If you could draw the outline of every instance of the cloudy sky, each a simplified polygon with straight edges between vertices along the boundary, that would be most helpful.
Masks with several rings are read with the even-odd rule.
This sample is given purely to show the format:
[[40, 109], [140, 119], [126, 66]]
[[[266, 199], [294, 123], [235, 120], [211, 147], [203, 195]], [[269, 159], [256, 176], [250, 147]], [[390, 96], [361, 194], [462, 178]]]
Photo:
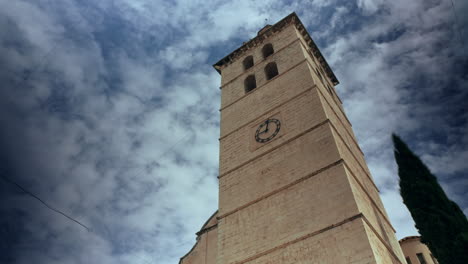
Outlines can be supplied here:
[[[196, 231], [217, 208], [217, 195], [220, 77], [211, 65], [254, 36], [265, 23], [274, 23], [295, 10], [328, 60], [341, 83], [337, 88], [396, 230], [398, 238], [418, 234], [398, 194], [397, 179], [390, 138], [392, 131], [400, 134], [437, 175], [448, 195], [468, 213], [468, 72], [468, 16], [468, 2], [459, 0], [355, 0], [264, 1], [156, 0], [0, 0], [0, 201], [0, 263], [133, 263], [176, 263], [194, 244]], [[77, 223], [52, 210], [20, 189], [14, 182], [36, 195], [50, 206], [75, 219]]]

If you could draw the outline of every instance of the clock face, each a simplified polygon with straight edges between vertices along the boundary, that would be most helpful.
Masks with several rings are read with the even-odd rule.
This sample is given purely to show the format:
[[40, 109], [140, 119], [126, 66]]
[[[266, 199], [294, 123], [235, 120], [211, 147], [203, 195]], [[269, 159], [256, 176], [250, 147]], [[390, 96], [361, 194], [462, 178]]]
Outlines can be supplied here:
[[280, 130], [281, 124], [279, 120], [271, 118], [266, 120], [261, 124], [259, 126], [256, 131], [255, 136], [255, 140], [260, 143], [264, 143], [269, 141], [275, 137], [278, 133]]

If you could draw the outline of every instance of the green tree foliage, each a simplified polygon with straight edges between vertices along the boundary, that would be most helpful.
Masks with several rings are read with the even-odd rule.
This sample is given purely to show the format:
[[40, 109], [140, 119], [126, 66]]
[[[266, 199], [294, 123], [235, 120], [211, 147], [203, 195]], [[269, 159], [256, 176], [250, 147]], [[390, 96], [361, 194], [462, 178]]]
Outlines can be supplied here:
[[393, 134], [394, 152], [395, 158], [398, 165], [398, 172], [400, 179], [400, 192], [404, 202], [411, 214], [421, 235], [421, 241], [427, 245], [440, 264], [468, 264], [468, 222], [466, 217], [458, 205], [449, 199], [439, 184], [436, 178], [427, 167], [408, 147], [397, 135]]

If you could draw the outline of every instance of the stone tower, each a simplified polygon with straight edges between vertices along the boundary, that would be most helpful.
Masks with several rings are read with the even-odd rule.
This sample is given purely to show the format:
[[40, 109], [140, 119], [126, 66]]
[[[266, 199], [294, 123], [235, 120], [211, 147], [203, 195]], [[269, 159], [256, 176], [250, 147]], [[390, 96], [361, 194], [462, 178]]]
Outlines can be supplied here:
[[276, 263], [288, 264], [299, 263], [405, 263], [402, 252], [362, 153], [334, 88], [339, 82], [296, 14], [292, 13], [274, 25], [265, 27], [259, 31], [258, 35], [214, 65], [215, 69], [221, 74], [221, 117], [219, 191], [219, 209], [207, 222], [198, 233], [197, 243], [191, 251], [181, 259], [181, 263], [207, 264]]

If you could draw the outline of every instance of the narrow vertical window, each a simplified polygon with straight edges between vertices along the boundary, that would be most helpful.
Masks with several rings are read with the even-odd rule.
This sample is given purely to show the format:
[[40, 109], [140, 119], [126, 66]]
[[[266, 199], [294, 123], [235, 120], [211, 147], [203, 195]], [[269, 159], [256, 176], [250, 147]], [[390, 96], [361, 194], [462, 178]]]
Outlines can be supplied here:
[[412, 264], [412, 263], [409, 257], [406, 257], [406, 260], [407, 264]]
[[421, 264], [427, 264], [427, 262], [426, 262], [424, 257], [422, 253], [418, 253], [416, 254], [418, 259], [420, 263]]
[[432, 254], [430, 254], [431, 257], [434, 263], [434, 264], [438, 264], [438, 262]]
[[263, 58], [266, 58], [274, 53], [273, 45], [269, 43], [270, 44], [266, 44], [262, 49]]
[[278, 75], [278, 71], [277, 66], [275, 62], [271, 62], [265, 66], [265, 71], [266, 79], [269, 80]]
[[256, 80], [254, 75], [250, 75], [248, 76], [247, 76], [244, 82], [245, 90], [245, 92], [249, 92], [256, 88]]
[[246, 70], [252, 67], [254, 64], [253, 56], [249, 56], [245, 58], [243, 62], [244, 70]]

